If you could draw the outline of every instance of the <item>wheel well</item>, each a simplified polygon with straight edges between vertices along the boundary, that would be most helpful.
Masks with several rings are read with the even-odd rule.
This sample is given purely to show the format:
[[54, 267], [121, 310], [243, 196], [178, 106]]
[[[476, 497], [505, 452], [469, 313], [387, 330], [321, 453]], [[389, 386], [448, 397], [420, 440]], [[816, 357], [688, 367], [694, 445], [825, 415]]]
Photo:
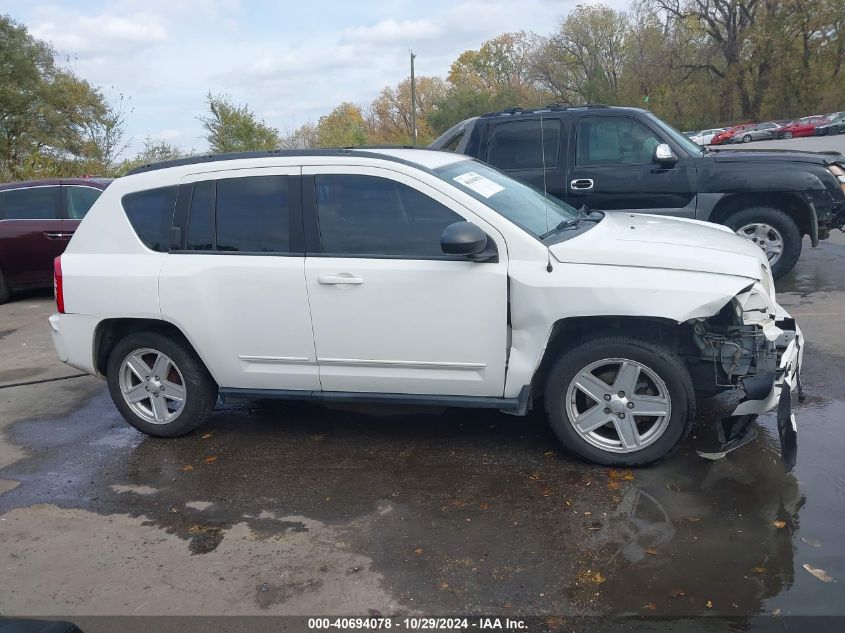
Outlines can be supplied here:
[[176, 326], [166, 321], [154, 319], [128, 318], [104, 319], [98, 324], [94, 339], [94, 356], [95, 368], [100, 375], [106, 376], [109, 357], [116, 344], [128, 334], [142, 332], [154, 332], [175, 338], [184, 344], [196, 354], [196, 351], [180, 329]]
[[723, 223], [732, 214], [748, 208], [764, 206], [774, 208], [784, 212], [793, 219], [802, 235], [811, 235], [811, 222], [808, 204], [798, 193], [762, 193], [737, 194], [726, 196], [716, 205], [708, 220], [715, 223]]
[[653, 317], [603, 316], [601, 317], [575, 317], [559, 320], [554, 325], [541, 362], [532, 380], [532, 392], [536, 398], [542, 395], [546, 377], [554, 362], [563, 351], [576, 345], [585, 339], [616, 335], [630, 336], [664, 346], [679, 353], [682, 359], [695, 352], [691, 328], [685, 324], [679, 324], [671, 320]]

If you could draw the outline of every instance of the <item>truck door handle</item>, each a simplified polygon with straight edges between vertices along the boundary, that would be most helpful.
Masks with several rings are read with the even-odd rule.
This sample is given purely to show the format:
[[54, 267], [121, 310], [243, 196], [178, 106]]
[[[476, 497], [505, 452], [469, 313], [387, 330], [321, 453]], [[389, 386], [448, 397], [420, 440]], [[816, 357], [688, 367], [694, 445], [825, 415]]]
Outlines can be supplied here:
[[570, 184], [571, 189], [576, 190], [584, 191], [593, 189], [594, 185], [593, 179], [573, 179]]
[[359, 285], [364, 283], [363, 279], [344, 273], [345, 274], [318, 276], [318, 283], [325, 285]]

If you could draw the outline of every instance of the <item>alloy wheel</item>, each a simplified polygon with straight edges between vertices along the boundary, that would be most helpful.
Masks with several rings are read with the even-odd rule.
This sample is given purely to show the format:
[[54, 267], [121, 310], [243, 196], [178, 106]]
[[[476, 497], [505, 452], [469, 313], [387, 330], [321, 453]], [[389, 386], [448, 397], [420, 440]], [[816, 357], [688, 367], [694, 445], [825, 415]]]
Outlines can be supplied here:
[[737, 234], [747, 239], [761, 248], [769, 261], [771, 267], [779, 260], [782, 255], [784, 247], [784, 238], [778, 230], [769, 224], [761, 223], [751, 223], [742, 227], [737, 230]]
[[585, 441], [599, 449], [615, 453], [631, 453], [642, 449], [658, 440], [667, 429], [671, 415], [671, 401], [667, 385], [651, 368], [637, 361], [621, 358], [608, 358], [593, 362], [576, 374], [569, 384], [565, 399], [569, 421], [575, 430]]
[[154, 349], [145, 348], [133, 351], [122, 361], [119, 373], [119, 386], [125, 402], [138, 417], [152, 424], [166, 424], [174, 421], [182, 412], [187, 396], [185, 381], [180, 369], [168, 356]]

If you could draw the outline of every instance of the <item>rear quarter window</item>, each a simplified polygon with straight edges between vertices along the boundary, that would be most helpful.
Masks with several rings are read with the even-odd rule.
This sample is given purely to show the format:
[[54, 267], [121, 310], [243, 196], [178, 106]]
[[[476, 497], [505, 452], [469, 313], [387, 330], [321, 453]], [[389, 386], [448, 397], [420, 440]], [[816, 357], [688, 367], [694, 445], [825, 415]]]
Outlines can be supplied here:
[[177, 185], [136, 192], [123, 196], [122, 203], [126, 215], [136, 234], [147, 247], [154, 251], [165, 252], [169, 251], [169, 237], [176, 201]]

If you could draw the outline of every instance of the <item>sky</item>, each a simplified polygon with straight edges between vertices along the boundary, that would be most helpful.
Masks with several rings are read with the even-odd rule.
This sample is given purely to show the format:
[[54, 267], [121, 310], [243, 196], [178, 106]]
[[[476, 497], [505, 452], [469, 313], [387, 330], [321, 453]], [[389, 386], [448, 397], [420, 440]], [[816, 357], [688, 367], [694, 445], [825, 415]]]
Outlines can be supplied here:
[[[31, 0], [0, 0], [0, 12], [27, 26], [34, 36], [52, 43], [63, 62], [79, 76], [97, 86], [114, 102], [122, 95], [128, 98], [127, 134], [131, 142], [127, 156], [141, 149], [145, 136], [165, 140], [185, 150], [206, 150], [198, 117], [206, 112], [205, 96], [209, 92], [230, 94], [236, 103], [245, 103], [263, 119], [286, 134], [305, 122], [314, 122], [344, 100], [366, 106], [385, 85], [395, 85], [409, 74], [409, 48], [416, 54], [416, 75], [445, 75], [456, 56], [503, 32], [525, 30], [548, 35], [577, 4], [596, 3], [592, 0], [349, 0], [272, 1], [242, 0], [84, 0], [44, 3]], [[629, 0], [604, 0], [604, 4], [620, 9], [626, 8]]]

